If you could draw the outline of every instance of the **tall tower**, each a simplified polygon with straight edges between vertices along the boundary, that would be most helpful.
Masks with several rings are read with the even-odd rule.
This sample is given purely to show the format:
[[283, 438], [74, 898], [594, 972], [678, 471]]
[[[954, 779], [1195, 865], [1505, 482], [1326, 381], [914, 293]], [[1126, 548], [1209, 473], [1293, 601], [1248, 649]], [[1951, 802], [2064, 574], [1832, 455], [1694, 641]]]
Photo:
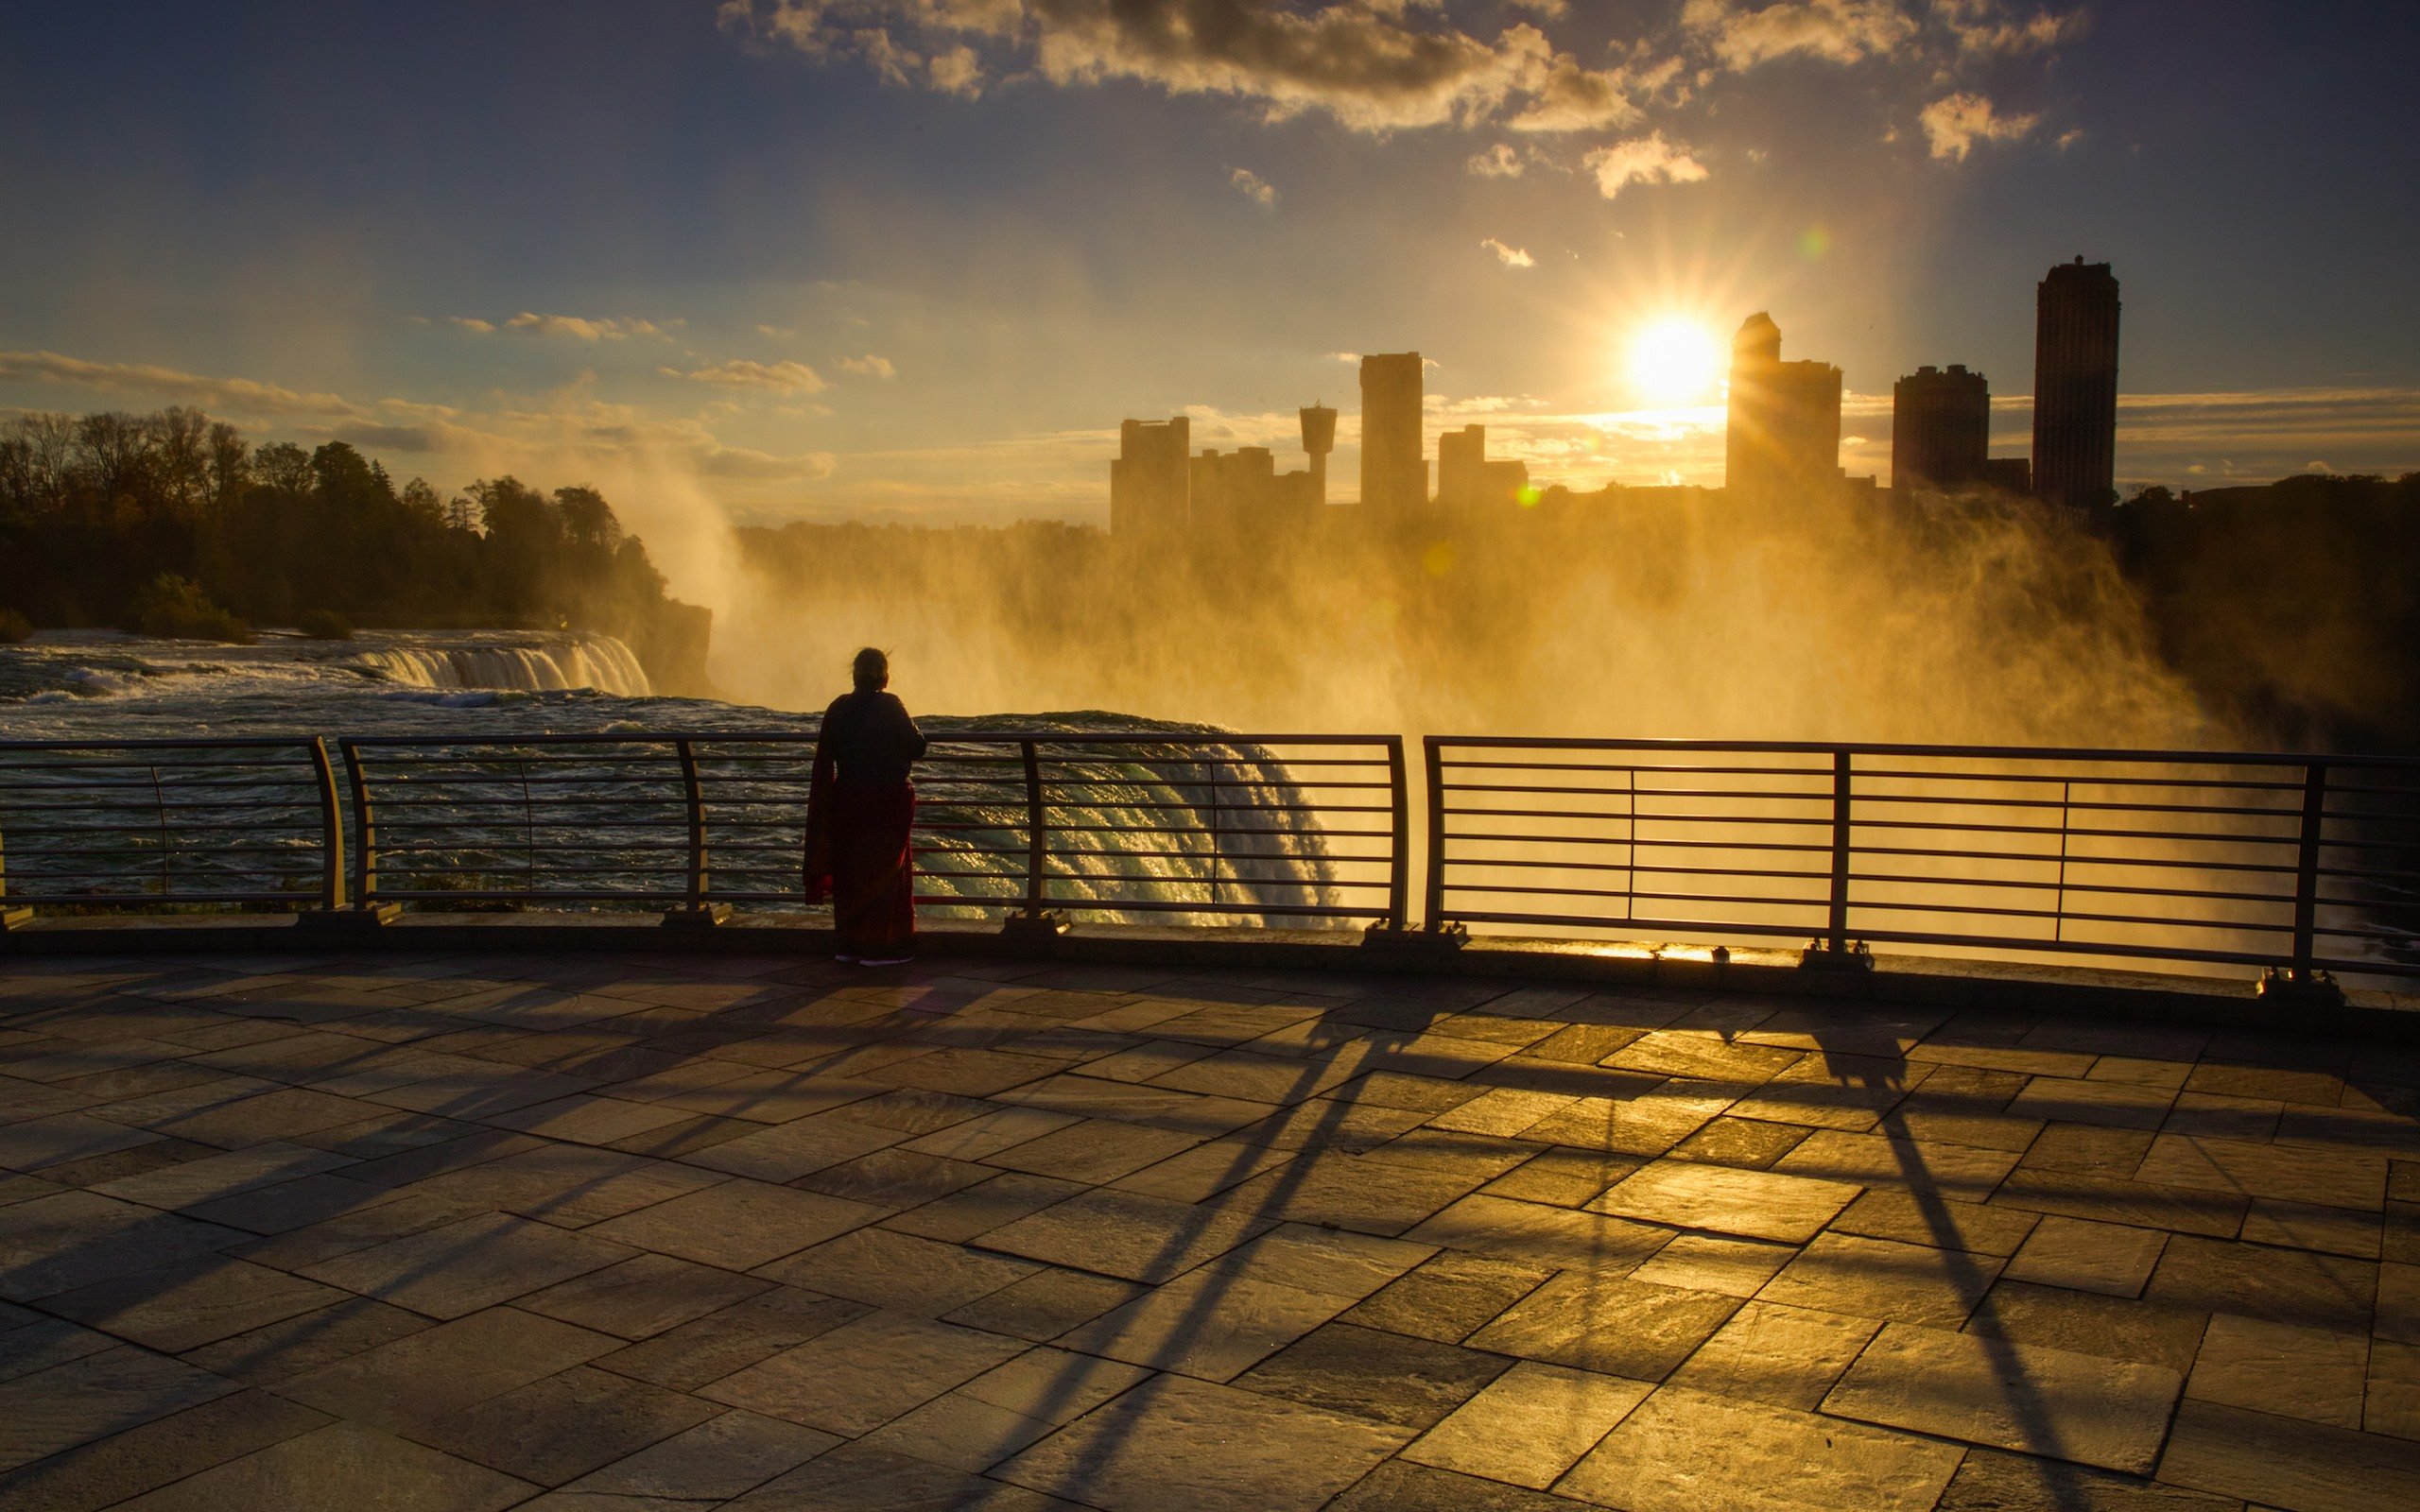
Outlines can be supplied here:
[[1726, 489], [1737, 495], [1768, 498], [1801, 497], [1838, 487], [1841, 474], [1838, 460], [1841, 423], [1841, 374], [1837, 367], [1815, 361], [1782, 362], [1780, 331], [1768, 314], [1760, 311], [1745, 320], [1734, 339], [1725, 438]]
[[1422, 443], [1423, 366], [1418, 352], [1403, 353], [1365, 355], [1359, 366], [1362, 410], [1361, 493], [1363, 506], [1400, 519], [1419, 512], [1427, 502], [1426, 472]]
[[1945, 372], [1927, 364], [1894, 384], [1892, 487], [1896, 490], [1954, 490], [1983, 483], [1989, 448], [1989, 391], [1986, 377], [1955, 364]]
[[2096, 510], [2115, 502], [2114, 461], [2120, 301], [2118, 284], [2107, 264], [2085, 265], [2080, 255], [2072, 264], [2054, 266], [2037, 286], [2037, 336], [2034, 394], [2032, 475], [2035, 493], [2045, 501], [2073, 508]]
[[1124, 421], [1121, 425], [1121, 455], [1111, 461], [1111, 527], [1114, 538], [1183, 534], [1188, 524], [1191, 501], [1188, 459], [1189, 417], [1178, 416], [1165, 421]]
[[1338, 411], [1320, 404], [1300, 409], [1299, 416], [1303, 447], [1308, 457], [1311, 482], [1311, 503], [1315, 509], [1325, 507], [1327, 499], [1327, 457], [1333, 448]]

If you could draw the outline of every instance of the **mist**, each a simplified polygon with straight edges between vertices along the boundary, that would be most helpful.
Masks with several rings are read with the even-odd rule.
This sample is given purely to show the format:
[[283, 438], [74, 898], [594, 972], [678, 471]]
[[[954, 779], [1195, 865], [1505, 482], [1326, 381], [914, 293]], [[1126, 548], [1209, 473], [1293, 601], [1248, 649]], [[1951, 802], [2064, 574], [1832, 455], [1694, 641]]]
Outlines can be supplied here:
[[1373, 528], [1358, 507], [1340, 507], [1283, 539], [1216, 539], [1148, 546], [1084, 527], [1033, 523], [998, 529], [807, 524], [739, 531], [738, 576], [719, 591], [712, 675], [728, 697], [792, 709], [817, 709], [845, 686], [848, 656], [869, 644], [893, 654], [896, 686], [918, 711], [964, 715], [1098, 710], [1240, 729], [2177, 747], [2221, 738], [2187, 686], [2161, 664], [2142, 613], [2102, 542], [2037, 505], [1984, 495], [1910, 507], [1827, 499], [1753, 507], [1710, 490], [1637, 490], [1445, 524]]

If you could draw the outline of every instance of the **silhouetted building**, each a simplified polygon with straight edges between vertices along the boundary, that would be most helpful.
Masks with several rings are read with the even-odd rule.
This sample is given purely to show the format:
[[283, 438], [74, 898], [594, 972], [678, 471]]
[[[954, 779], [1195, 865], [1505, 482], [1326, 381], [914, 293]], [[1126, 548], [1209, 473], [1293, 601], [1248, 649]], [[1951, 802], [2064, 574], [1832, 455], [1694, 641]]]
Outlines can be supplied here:
[[1313, 512], [1325, 506], [1327, 498], [1327, 457], [1333, 448], [1338, 411], [1322, 405], [1315, 405], [1300, 409], [1299, 418], [1303, 446], [1309, 459], [1306, 484], [1301, 486], [1308, 490], [1307, 504]]
[[2031, 490], [2031, 471], [2030, 461], [2023, 457], [1987, 458], [1983, 474], [1983, 482], [1992, 489], [2018, 495], [2030, 494]]
[[1275, 511], [1275, 477], [1272, 453], [1265, 447], [1243, 447], [1224, 455], [1213, 448], [1201, 451], [1189, 464], [1192, 533], [1197, 537], [1230, 534], [1265, 525]]
[[1437, 504], [1443, 509], [1464, 510], [1512, 506], [1529, 483], [1527, 464], [1517, 460], [1489, 460], [1485, 455], [1485, 426], [1473, 423], [1459, 430], [1440, 435], [1437, 462]]
[[1838, 368], [1817, 361], [1781, 361], [1781, 333], [1767, 313], [1750, 316], [1735, 337], [1730, 381], [1725, 448], [1727, 490], [1734, 493], [1777, 498], [1836, 489], [1841, 476], [1838, 461], [1841, 429], [1841, 374]]
[[1929, 364], [1896, 381], [1893, 392], [1893, 490], [1958, 490], [1982, 482], [1989, 451], [1989, 390], [1985, 377], [1954, 364], [1945, 372]]
[[2034, 491], [2045, 501], [2075, 508], [2097, 509], [2113, 504], [2119, 311], [2118, 286], [2107, 264], [2085, 265], [2080, 256], [2071, 264], [2054, 266], [2037, 287], [2037, 326], [2031, 470]]
[[1364, 355], [1359, 367], [1362, 414], [1361, 495], [1363, 506], [1399, 519], [1419, 512], [1428, 501], [1427, 477], [1422, 440], [1423, 397], [1423, 363], [1418, 352]]
[[1114, 537], [1183, 535], [1190, 517], [1189, 419], [1180, 415], [1166, 421], [1124, 421], [1121, 425], [1121, 454], [1111, 464], [1111, 529]]

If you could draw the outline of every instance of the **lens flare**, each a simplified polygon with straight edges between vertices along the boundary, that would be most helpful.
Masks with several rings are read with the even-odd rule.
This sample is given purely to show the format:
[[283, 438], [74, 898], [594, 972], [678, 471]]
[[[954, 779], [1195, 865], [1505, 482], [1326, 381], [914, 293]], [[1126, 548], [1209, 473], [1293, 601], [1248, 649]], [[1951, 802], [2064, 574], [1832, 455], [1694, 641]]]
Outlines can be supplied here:
[[1646, 326], [1633, 338], [1629, 362], [1629, 382], [1640, 397], [1657, 404], [1674, 405], [1710, 399], [1722, 373], [1724, 355], [1722, 345], [1702, 322], [1683, 317], [1667, 317]]

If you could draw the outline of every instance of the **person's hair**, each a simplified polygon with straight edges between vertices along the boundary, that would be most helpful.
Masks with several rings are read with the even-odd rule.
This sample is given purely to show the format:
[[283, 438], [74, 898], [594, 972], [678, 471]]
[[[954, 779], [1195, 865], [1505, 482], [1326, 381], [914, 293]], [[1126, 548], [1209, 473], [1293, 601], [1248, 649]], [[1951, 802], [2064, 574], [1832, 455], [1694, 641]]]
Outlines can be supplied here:
[[889, 663], [887, 654], [878, 648], [867, 647], [857, 652], [853, 660], [852, 670], [856, 690], [861, 693], [878, 691], [886, 685], [889, 678]]

